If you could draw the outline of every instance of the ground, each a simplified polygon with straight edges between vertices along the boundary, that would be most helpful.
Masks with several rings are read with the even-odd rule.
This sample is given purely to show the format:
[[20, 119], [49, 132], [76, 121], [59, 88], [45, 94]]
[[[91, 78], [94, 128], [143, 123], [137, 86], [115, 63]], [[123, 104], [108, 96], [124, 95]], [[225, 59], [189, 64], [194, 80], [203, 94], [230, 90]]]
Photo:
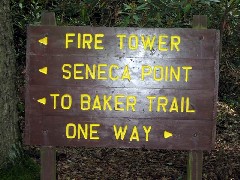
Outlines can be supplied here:
[[[186, 179], [186, 171], [188, 152], [186, 151], [151, 150], [143, 149], [125, 149], [103, 148], [65, 148], [57, 148], [57, 176], [59, 180], [97, 179], [135, 179], [139, 180], [146, 179], [175, 180], [179, 180]], [[218, 103], [218, 111], [217, 134], [215, 150], [208, 152], [204, 152], [203, 179], [210, 180], [240, 180], [240, 144], [239, 125], [240, 113], [239, 109], [234, 109], [224, 103]], [[25, 148], [27, 153], [38, 163], [40, 163], [38, 147], [32, 147], [26, 146]]]

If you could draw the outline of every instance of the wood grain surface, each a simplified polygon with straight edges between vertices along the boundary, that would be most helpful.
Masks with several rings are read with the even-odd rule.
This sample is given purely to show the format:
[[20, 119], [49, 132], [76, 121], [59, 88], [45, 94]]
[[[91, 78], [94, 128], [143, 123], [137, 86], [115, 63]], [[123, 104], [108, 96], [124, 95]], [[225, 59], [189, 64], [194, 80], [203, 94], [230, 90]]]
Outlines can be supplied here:
[[[33, 145], [62, 146], [111, 147], [192, 150], [209, 150], [214, 148], [216, 109], [218, 82], [219, 31], [215, 30], [179, 29], [144, 28], [126, 28], [51, 26], [28, 26], [27, 49], [26, 97], [25, 99], [26, 111], [25, 143]], [[90, 49], [78, 44], [78, 33], [91, 35], [93, 39]], [[69, 138], [79, 126], [88, 126], [88, 139], [78, 138], [77, 133], [75, 138]], [[152, 49], [145, 49], [141, 40], [142, 36], [156, 38]], [[123, 140], [117, 139], [113, 126], [120, 127], [128, 127]], [[95, 34], [105, 34], [97, 46], [103, 49], [94, 49], [94, 38]], [[179, 36], [181, 40], [177, 46], [171, 49], [171, 44], [174, 40], [170, 36]], [[164, 36], [162, 46], [166, 51], [159, 49], [159, 36]], [[70, 33], [74, 36], [69, 37], [68, 48], [66, 48], [66, 33]], [[48, 40], [46, 46], [38, 41], [46, 36]], [[143, 127], [151, 127], [148, 139]], [[126, 35], [121, 44], [117, 35]], [[97, 125], [95, 130], [89, 131], [90, 125]], [[100, 138], [96, 140], [90, 138], [91, 133]], [[138, 37], [138, 44], [136, 49], [132, 48], [136, 42]], [[48, 68], [45, 73], [40, 72], [42, 68]], [[86, 66], [91, 69], [86, 71]], [[90, 70], [94, 75], [90, 76]], [[69, 131], [65, 130], [70, 126]], [[186, 67], [191, 68], [186, 71]]]

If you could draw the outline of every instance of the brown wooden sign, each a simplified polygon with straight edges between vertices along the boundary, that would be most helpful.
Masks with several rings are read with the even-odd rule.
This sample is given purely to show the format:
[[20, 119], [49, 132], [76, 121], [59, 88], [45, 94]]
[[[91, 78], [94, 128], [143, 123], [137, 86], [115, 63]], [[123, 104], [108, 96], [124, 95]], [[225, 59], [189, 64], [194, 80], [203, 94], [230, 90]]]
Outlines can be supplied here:
[[200, 150], [209, 150], [214, 148], [216, 107], [218, 83], [219, 32], [215, 30], [139, 28], [75, 27], [41, 26], [30, 26], [28, 30], [27, 47], [27, 66], [26, 110], [25, 143], [32, 145], [107, 147], [119, 147], [167, 149]]

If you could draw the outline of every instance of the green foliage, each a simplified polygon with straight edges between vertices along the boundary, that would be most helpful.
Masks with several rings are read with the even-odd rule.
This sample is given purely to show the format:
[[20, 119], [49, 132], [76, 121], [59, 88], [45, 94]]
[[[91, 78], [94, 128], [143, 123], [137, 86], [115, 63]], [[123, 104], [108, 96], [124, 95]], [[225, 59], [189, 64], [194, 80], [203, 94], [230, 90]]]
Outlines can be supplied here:
[[21, 159], [13, 165], [14, 164], [9, 165], [5, 168], [0, 170], [0, 174], [1, 180], [35, 180], [40, 179], [40, 168], [33, 160], [28, 157], [23, 158], [25, 159]]
[[12, 0], [12, 9], [15, 37], [14, 35], [18, 62], [17, 66], [19, 72], [18, 76], [20, 80], [22, 76], [21, 72], [24, 72], [25, 64], [26, 24], [36, 24], [40, 21], [41, 11], [46, 10], [55, 12], [58, 25], [93, 26], [119, 26], [144, 27], [177, 28], [192, 28], [192, 16], [200, 14], [208, 16], [208, 28], [219, 29], [221, 33], [222, 49], [220, 63], [220, 87], [219, 96], [222, 101], [230, 98], [240, 102], [240, 69], [240, 50], [239, 46], [240, 38], [239, 28], [240, 0], [183, 0], [179, 1], [167, 0], [87, 0], [35, 0], [31, 1], [25, 0], [20, 0], [16, 1]]
[[21, 145], [19, 142], [18, 144], [14, 144], [12, 147], [10, 154], [9, 152], [8, 162], [12, 163], [13, 164], [17, 161], [15, 160], [21, 159], [23, 156], [23, 152], [21, 146]]

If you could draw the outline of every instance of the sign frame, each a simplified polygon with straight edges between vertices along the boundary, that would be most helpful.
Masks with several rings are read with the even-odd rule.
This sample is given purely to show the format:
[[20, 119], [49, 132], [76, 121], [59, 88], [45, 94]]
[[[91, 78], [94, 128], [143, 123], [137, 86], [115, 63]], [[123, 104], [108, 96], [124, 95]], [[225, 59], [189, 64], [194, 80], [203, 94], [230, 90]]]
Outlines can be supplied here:
[[[157, 52], [157, 50], [149, 48], [144, 54], [142, 44], [140, 52], [135, 58], [136, 51], [130, 48], [121, 51], [121, 45], [118, 46], [119, 50], [113, 50], [116, 39], [111, 44], [111, 39], [107, 41], [108, 46], [111, 50], [103, 51], [97, 51], [95, 56], [92, 49], [88, 50], [77, 48], [77, 43], [75, 48], [60, 46], [68, 40], [60, 41], [58, 37], [64, 31], [66, 36], [67, 32], [75, 33], [79, 31], [80, 27], [35, 26], [28, 27], [28, 31], [27, 56], [27, 73], [26, 78], [27, 82], [26, 93], [26, 118], [25, 143], [33, 145], [73, 146], [102, 147], [120, 147], [164, 149], [193, 150], [209, 150], [214, 148], [216, 119], [216, 107], [218, 87], [218, 75], [219, 33], [217, 30], [172, 29], [160, 29], [161, 35], [166, 39], [167, 32], [172, 36], [176, 36], [177, 32], [182, 33], [183, 44], [187, 43], [180, 48], [192, 47], [191, 51], [178, 52], [176, 45], [173, 53], [169, 45], [169, 52], [165, 52], [167, 46], [171, 43], [169, 40], [161, 47], [165, 50]], [[61, 66], [56, 65], [56, 61], [64, 61], [65, 57], [74, 59], [70, 65], [73, 66], [78, 63], [78, 59], [90, 58], [95, 59], [91, 67], [101, 65], [100, 58], [105, 58], [109, 61], [115, 58], [113, 63], [116, 70], [127, 66], [126, 64], [121, 67], [116, 65], [116, 62], [122, 63], [123, 58], [128, 59], [128, 63], [131, 70], [146, 58], [149, 62], [158, 56], [165, 63], [161, 64], [157, 64], [158, 70], [164, 67], [171, 68], [172, 62], [178, 68], [186, 67], [178, 65], [178, 60], [182, 60], [189, 64], [194, 63], [190, 66], [194, 71], [191, 78], [195, 80], [190, 90], [188, 85], [179, 83], [152, 81], [148, 83], [144, 80], [140, 82], [139, 71], [134, 72], [132, 78], [136, 80], [130, 89], [134, 88], [137, 89], [129, 92], [127, 98], [135, 96], [134, 91], [138, 96], [147, 86], [149, 91], [164, 92], [159, 101], [158, 93], [153, 93], [149, 96], [145, 95], [144, 101], [141, 94], [140, 101], [145, 103], [134, 103], [137, 105], [146, 107], [143, 111], [132, 106], [132, 112], [121, 112], [121, 107], [114, 111], [118, 105], [124, 105], [120, 101], [109, 109], [107, 113], [103, 111], [99, 112], [92, 111], [88, 112], [101, 119], [99, 122], [104, 124], [103, 129], [108, 129], [109, 124], [113, 128], [118, 122], [119, 126], [125, 127], [125, 125], [109, 118], [115, 119], [118, 117], [125, 120], [120, 121], [130, 122], [131, 134], [128, 134], [129, 139], [122, 142], [117, 139], [115, 131], [111, 133], [113, 138], [115, 133], [115, 141], [108, 135], [104, 141], [95, 142], [90, 140], [82, 141], [80, 139], [72, 140], [64, 140], [62, 125], [51, 124], [49, 118], [56, 119], [56, 122], [63, 122], [62, 115], [67, 119], [73, 115], [76, 123], [80, 120], [87, 124], [93, 119], [92, 115], [86, 115], [87, 111], [78, 112], [77, 108], [80, 105], [75, 102], [75, 107], [69, 111], [66, 111], [69, 96], [62, 98], [59, 102], [54, 105], [54, 100], [61, 96], [57, 91], [65, 95], [67, 91], [71, 91], [75, 94], [78, 94], [71, 89], [73, 88], [79, 92], [85, 88], [83, 95], [96, 89], [103, 95], [105, 90], [114, 91], [110, 89], [117, 86], [117, 90], [122, 91], [121, 86], [129, 86], [135, 80], [131, 80], [126, 75], [122, 83], [107, 80], [98, 84], [99, 79], [92, 81], [87, 84], [88, 90], [84, 84], [89, 80], [75, 82], [75, 79], [64, 82], [60, 80], [52, 81], [47, 81], [48, 74], [51, 70], [42, 65], [52, 61], [52, 67], [56, 66], [59, 70]], [[175, 95], [169, 89], [173, 88], [185, 92], [189, 91], [194, 92], [191, 99], [200, 98], [195, 100], [194, 104], [203, 103], [195, 108], [188, 99], [188, 111], [193, 111], [190, 106], [200, 113], [193, 116], [191, 113], [183, 115], [170, 112], [164, 112], [163, 101], [172, 101], [171, 107], [173, 106]], [[147, 34], [151, 32], [157, 33], [159, 29], [127, 28], [81, 27], [84, 32], [92, 32], [94, 35], [96, 29], [100, 32], [108, 32], [112, 36], [115, 32], [119, 33], [135, 31]], [[151, 132], [156, 133], [150, 137], [155, 140], [150, 142], [150, 138], [146, 138], [148, 130], [136, 133], [139, 130], [133, 129], [137, 126], [142, 125], [140, 121], [147, 121], [152, 123], [151, 127], [156, 126], [161, 132], [158, 137], [155, 130]], [[149, 71], [155, 72], [155, 63], [145, 65], [144, 61], [139, 68], [146, 67], [146, 71], [140, 70], [147, 75]], [[58, 89], [48, 93], [52, 99], [52, 104], [48, 105], [48, 101], [43, 92], [52, 88], [51, 85]], [[150, 105], [152, 96], [157, 103], [157, 108], [150, 111]], [[185, 68], [185, 79], [183, 73], [180, 76], [181, 81], [186, 81], [187, 71]], [[109, 73], [105, 76], [100, 75], [100, 79], [109, 78], [111, 73]], [[60, 77], [53, 67], [53, 77]], [[191, 97], [178, 95], [178, 100]], [[184, 128], [176, 124], [174, 129], [174, 122], [180, 122]], [[55, 105], [62, 107], [59, 111], [54, 109]], [[123, 43], [123, 47], [128, 46], [133, 48], [133, 44], [129, 45]], [[68, 50], [75, 55], [73, 56], [66, 54]], [[139, 143], [140, 139], [144, 139], [145, 134], [145, 143]], [[154, 121], [158, 120], [164, 124], [159, 125]], [[58, 86], [64, 86], [68, 85], [72, 85], [64, 89]], [[127, 33], [127, 35], [133, 34], [132, 39], [137, 33]], [[121, 77], [117, 72], [113, 77]], [[208, 39], [214, 40], [214, 43], [209, 43]], [[77, 76], [75, 72], [76, 78], [84, 78], [83, 76]], [[112, 94], [111, 96], [121, 95], [120, 93]], [[71, 125], [72, 131], [77, 127]], [[195, 54], [194, 58], [191, 58], [190, 54]], [[138, 62], [131, 66], [132, 61]], [[178, 84], [178, 89], [172, 84]], [[92, 103], [97, 102], [93, 97]], [[100, 135], [106, 136], [105, 131]], [[166, 100], [166, 93], [170, 98]], [[202, 85], [205, 79], [209, 80]], [[146, 104], [146, 99], [148, 99], [148, 107]], [[145, 116], [146, 111], [151, 112]], [[52, 131], [58, 129], [62, 132]], [[73, 39], [68, 39], [72, 44]], [[201, 97], [201, 92], [206, 96]], [[54, 38], [51, 42], [51, 34]], [[191, 42], [197, 46], [191, 46]], [[70, 70], [66, 70], [69, 76]], [[160, 108], [162, 108], [162, 114], [160, 114]], [[159, 139], [160, 145], [156, 145]], [[159, 76], [154, 79], [160, 80]], [[200, 64], [202, 69], [198, 70]], [[154, 88], [150, 86], [155, 83]], [[130, 98], [129, 102], [135, 100]], [[112, 124], [107, 121], [116, 122]], [[102, 44], [95, 47], [102, 47]], [[60, 142], [55, 140], [60, 138]], [[49, 111], [50, 106], [53, 108]], [[183, 40], [189, 38], [188, 41]], [[133, 112], [136, 108], [137, 112]], [[36, 130], [40, 128], [40, 132]], [[185, 141], [187, 145], [183, 145]], [[182, 130], [178, 132], [177, 129]], [[124, 110], [126, 111], [127, 105]], [[196, 35], [190, 35], [196, 33]]]

